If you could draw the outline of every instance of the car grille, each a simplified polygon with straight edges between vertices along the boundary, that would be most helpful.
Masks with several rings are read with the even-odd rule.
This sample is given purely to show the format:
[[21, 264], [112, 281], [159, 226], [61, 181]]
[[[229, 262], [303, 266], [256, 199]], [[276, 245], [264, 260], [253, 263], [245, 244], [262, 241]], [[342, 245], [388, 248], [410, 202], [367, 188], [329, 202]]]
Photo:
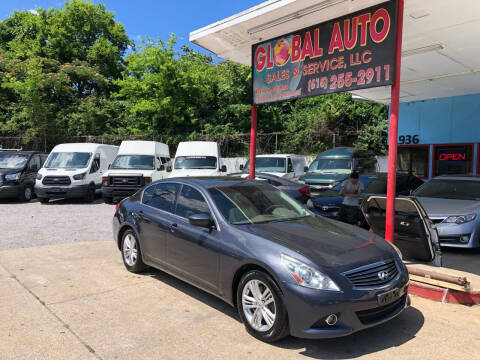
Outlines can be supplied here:
[[71, 181], [69, 176], [45, 176], [42, 181], [42, 184], [46, 185], [63, 186], [67, 186], [71, 184]]
[[354, 286], [359, 288], [372, 287], [376, 287], [381, 286], [386, 284], [392, 280], [396, 277], [398, 273], [398, 269], [396, 264], [394, 260], [391, 260], [383, 262], [377, 263], [360, 268], [349, 271], [344, 274], [350, 281]]
[[109, 179], [109, 184], [112, 186], [116, 186], [135, 187], [141, 187], [144, 185], [144, 181], [142, 176], [110, 176]]
[[366, 310], [356, 312], [359, 319], [364, 325], [371, 324], [382, 320], [390, 315], [394, 313], [404, 306], [406, 299], [407, 294], [405, 294], [397, 300], [387, 305]]

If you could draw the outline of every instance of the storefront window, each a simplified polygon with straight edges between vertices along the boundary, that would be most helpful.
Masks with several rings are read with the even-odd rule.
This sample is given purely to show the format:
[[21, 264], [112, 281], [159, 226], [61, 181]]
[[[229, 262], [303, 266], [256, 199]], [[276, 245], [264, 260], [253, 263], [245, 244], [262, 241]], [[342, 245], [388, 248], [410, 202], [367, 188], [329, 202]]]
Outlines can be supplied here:
[[398, 171], [400, 172], [411, 173], [416, 176], [420, 178], [428, 178], [429, 152], [429, 146], [417, 146], [415, 147], [398, 147]]
[[443, 145], [435, 147], [435, 176], [444, 175], [472, 175], [472, 158], [473, 152], [472, 145], [460, 145], [450, 146]]

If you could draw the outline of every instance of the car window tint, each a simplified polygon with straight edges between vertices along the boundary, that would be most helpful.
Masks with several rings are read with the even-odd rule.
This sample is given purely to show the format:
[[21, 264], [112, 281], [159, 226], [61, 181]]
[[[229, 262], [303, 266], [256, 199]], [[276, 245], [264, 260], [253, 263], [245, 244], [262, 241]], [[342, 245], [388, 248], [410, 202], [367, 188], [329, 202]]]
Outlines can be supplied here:
[[29, 165], [29, 169], [33, 169], [33, 165], [36, 165], [36, 168], [37, 170], [40, 169], [41, 165], [40, 156], [38, 155], [33, 155], [30, 161]]
[[179, 185], [172, 183], [161, 183], [157, 184], [154, 192], [149, 204], [147, 204], [151, 206], [161, 210], [173, 213], [174, 209], [175, 200]]
[[222, 193], [217, 189], [213, 188], [208, 190], [215, 203], [217, 207], [224, 216], [229, 223], [236, 224], [242, 224], [249, 223], [249, 221], [243, 213], [239, 210], [235, 204]]
[[153, 185], [146, 188], [143, 193], [142, 202], [144, 204], [149, 205], [153, 195], [153, 193], [155, 189], [155, 185]]
[[191, 186], [183, 185], [182, 189], [177, 201], [176, 214], [182, 217], [187, 218], [192, 215], [197, 214], [203, 213], [210, 214], [210, 210], [206, 201], [200, 192], [192, 187]]

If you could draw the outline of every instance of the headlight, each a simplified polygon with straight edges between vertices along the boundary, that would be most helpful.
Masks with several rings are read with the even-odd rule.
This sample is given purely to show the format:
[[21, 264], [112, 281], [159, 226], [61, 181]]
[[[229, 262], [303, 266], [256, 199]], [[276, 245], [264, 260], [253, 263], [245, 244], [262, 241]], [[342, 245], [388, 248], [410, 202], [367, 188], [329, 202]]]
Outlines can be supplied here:
[[318, 271], [298, 260], [287, 255], [281, 254], [281, 263], [286, 266], [288, 270], [293, 277], [299, 285], [309, 288], [323, 290], [336, 291], [340, 291], [339, 287], [326, 275]]
[[8, 181], [16, 181], [20, 180], [21, 174], [21, 172], [17, 172], [19, 173], [9, 174], [5, 175], [5, 180]]
[[443, 222], [444, 223], [452, 223], [461, 224], [473, 221], [476, 217], [476, 214], [467, 214], [469, 215], [451, 216], [447, 217]]
[[339, 184], [339, 182], [335, 182], [328, 185], [330, 186], [327, 186], [331, 189]]
[[403, 260], [403, 256], [400, 250], [397, 246], [392, 243], [389, 244], [394, 248], [394, 249], [397, 253], [400, 259]]
[[43, 176], [39, 173], [37, 173], [36, 178], [37, 180], [41, 180]]
[[73, 179], [76, 180], [83, 180], [85, 178], [86, 174], [87, 173], [81, 173], [83, 174], [78, 174], [73, 176]]

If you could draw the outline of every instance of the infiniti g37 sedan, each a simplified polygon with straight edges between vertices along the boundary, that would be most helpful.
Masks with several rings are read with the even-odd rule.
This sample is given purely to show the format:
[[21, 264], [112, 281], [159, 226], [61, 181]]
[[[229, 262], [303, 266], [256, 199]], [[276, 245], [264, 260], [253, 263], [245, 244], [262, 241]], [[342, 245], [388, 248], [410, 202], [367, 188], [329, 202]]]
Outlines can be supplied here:
[[212, 294], [237, 307], [239, 315], [250, 334], [263, 341], [275, 341], [290, 334], [301, 338], [323, 338], [343, 336], [382, 323], [399, 315], [408, 305], [407, 287], [409, 279], [398, 250], [377, 235], [352, 226], [314, 215], [283, 192], [266, 183], [235, 178], [177, 178], [155, 182], [119, 204], [113, 219], [114, 234], [126, 268], [133, 272], [139, 272], [149, 266], [163, 270]]

